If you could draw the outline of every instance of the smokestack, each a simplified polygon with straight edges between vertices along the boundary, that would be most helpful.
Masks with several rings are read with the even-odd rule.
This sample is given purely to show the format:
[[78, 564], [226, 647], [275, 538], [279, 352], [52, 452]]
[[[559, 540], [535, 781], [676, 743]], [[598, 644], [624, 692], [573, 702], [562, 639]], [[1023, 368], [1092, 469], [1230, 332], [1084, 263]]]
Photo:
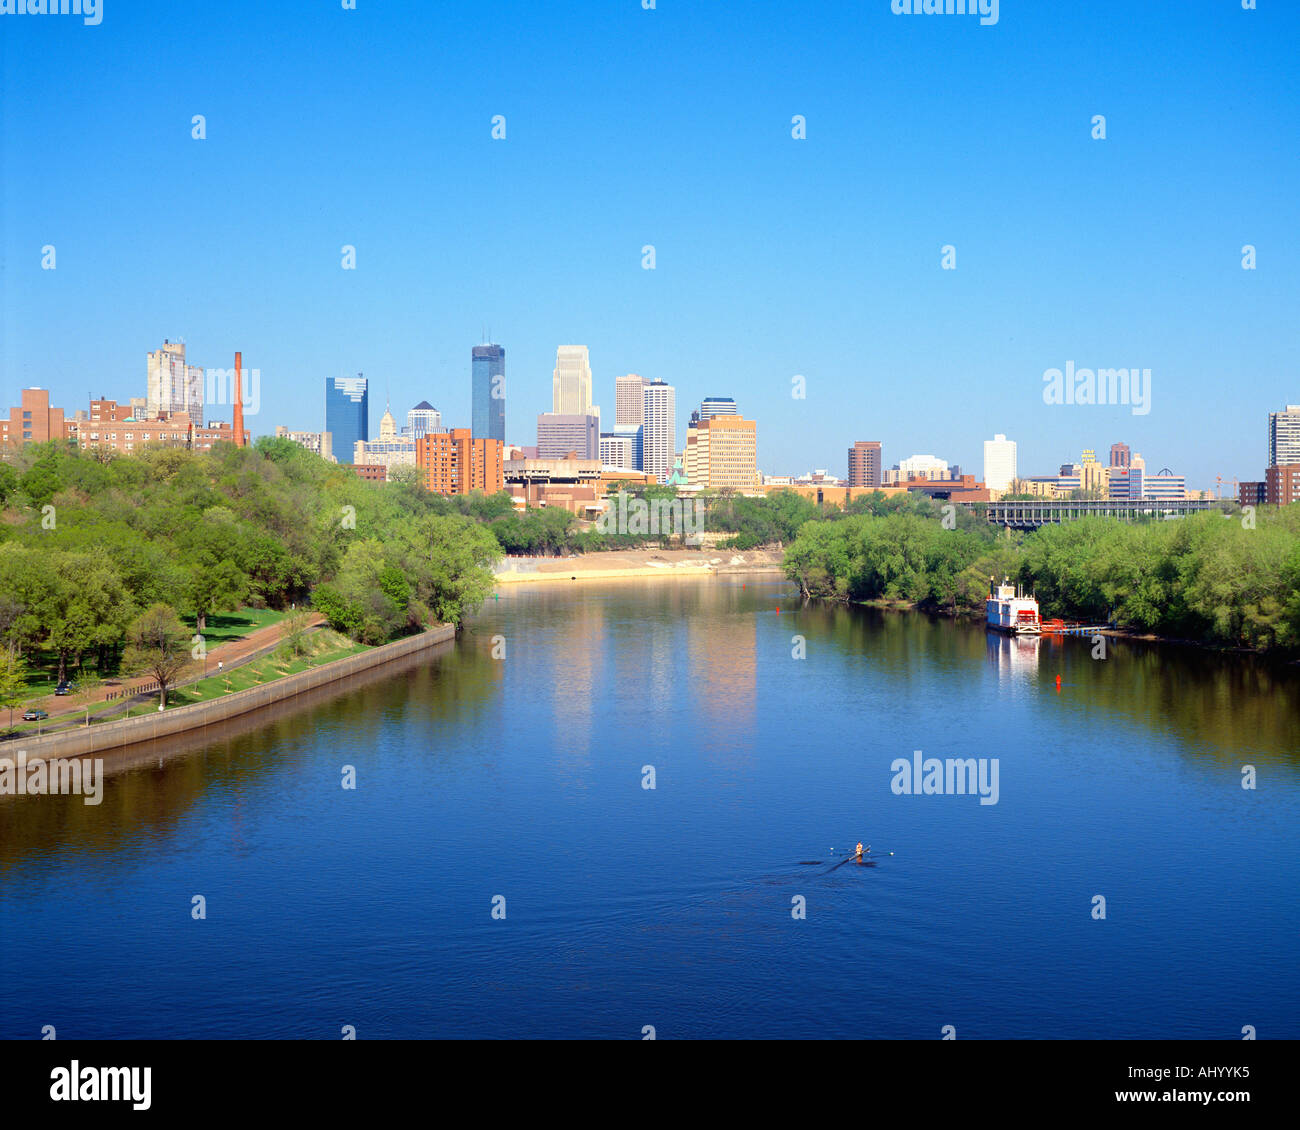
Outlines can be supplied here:
[[244, 446], [244, 434], [242, 400], [242, 377], [241, 368], [242, 354], [238, 350], [235, 354], [235, 361], [236, 395], [233, 408], [233, 422], [234, 442], [236, 446], [240, 447]]

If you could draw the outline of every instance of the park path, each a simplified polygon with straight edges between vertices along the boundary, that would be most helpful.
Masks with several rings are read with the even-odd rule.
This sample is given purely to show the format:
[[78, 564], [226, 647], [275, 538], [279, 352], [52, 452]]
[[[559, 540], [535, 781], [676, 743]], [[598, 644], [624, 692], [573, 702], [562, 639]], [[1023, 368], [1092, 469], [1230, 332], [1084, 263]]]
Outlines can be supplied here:
[[[217, 645], [208, 651], [206, 668], [209, 676], [216, 672], [219, 661], [227, 668], [232, 668], [262, 653], [274, 650], [283, 636], [283, 621], [255, 630], [244, 637]], [[72, 715], [85, 716], [87, 701], [85, 695], [56, 696], [51, 694], [25, 704], [23, 709], [39, 708], [48, 711], [50, 723]], [[112, 694], [114, 701], [123, 703], [142, 687], [154, 685], [153, 676], [144, 675], [123, 679], [113, 685], [106, 685], [93, 692], [93, 704], [102, 704]], [[170, 691], [203, 678], [201, 664], [197, 660], [182, 678], [168, 687]], [[313, 630], [326, 622], [320, 612], [310, 612], [306, 621], [307, 630]]]

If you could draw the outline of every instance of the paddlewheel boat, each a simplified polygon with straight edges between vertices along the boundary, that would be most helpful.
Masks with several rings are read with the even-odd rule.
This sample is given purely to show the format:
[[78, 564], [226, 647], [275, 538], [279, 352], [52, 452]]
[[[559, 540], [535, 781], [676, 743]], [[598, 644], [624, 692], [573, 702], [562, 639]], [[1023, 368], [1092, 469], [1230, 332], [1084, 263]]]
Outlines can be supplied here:
[[987, 625], [995, 630], [1015, 635], [1039, 635], [1042, 631], [1038, 602], [1034, 596], [1023, 593], [1019, 586], [1011, 585], [1007, 577], [995, 589], [990, 578], [991, 591], [986, 603]]

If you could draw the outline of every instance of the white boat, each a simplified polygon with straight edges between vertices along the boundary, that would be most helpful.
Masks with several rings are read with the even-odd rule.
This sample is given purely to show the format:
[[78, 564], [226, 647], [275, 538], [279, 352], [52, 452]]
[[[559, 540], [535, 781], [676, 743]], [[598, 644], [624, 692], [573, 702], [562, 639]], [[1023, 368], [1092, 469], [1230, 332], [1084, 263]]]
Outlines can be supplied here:
[[986, 601], [987, 626], [1014, 635], [1039, 635], [1041, 627], [1038, 604], [1034, 596], [1024, 594], [1019, 587], [1011, 585], [1005, 576], [1003, 582], [992, 591]]

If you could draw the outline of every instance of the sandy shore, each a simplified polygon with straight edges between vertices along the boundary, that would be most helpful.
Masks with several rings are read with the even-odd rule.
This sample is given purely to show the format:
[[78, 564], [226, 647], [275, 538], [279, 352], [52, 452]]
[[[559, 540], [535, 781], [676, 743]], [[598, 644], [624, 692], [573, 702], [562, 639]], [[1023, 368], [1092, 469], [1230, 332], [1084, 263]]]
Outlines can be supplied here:
[[505, 558], [496, 571], [497, 584], [505, 584], [544, 581], [577, 581], [656, 577], [698, 577], [730, 572], [780, 572], [782, 555], [779, 551], [767, 550], [738, 551], [730, 550], [666, 550], [653, 549], [600, 552], [565, 558]]

